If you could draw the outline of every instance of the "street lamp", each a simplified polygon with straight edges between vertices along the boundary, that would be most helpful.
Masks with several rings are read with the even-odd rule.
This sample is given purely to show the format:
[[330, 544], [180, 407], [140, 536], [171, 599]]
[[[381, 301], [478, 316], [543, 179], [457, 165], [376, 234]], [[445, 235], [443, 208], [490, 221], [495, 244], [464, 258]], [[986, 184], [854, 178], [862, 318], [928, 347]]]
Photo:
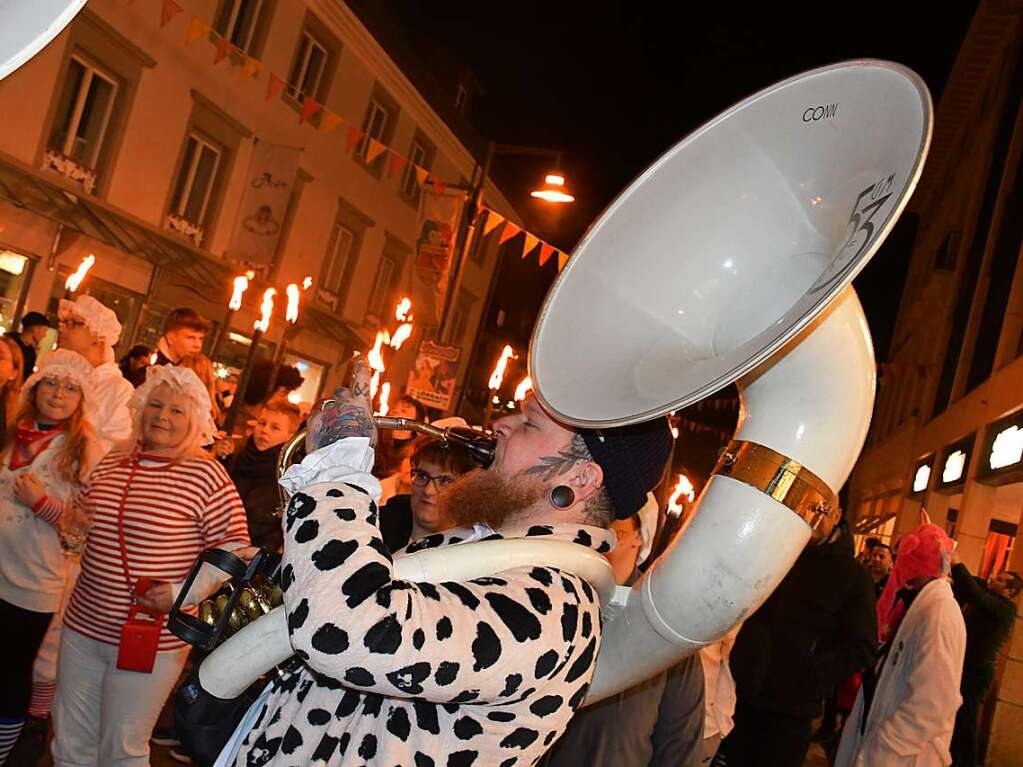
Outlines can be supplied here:
[[559, 171], [555, 170], [548, 173], [545, 178], [545, 185], [541, 189], [532, 191], [530, 196], [554, 203], [564, 203], [573, 202], [575, 198], [565, 188], [565, 184], [564, 175]]

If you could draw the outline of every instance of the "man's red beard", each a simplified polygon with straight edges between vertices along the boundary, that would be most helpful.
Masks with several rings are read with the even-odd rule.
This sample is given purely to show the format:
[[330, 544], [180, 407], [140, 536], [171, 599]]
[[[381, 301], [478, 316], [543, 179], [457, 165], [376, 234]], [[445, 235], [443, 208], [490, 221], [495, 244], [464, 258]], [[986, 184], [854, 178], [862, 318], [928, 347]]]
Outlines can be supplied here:
[[545, 487], [538, 478], [520, 476], [509, 479], [491, 471], [475, 470], [464, 475], [451, 484], [438, 498], [439, 511], [459, 527], [471, 527], [475, 524], [484, 524], [497, 531], [510, 518], [534, 505], [544, 495]]

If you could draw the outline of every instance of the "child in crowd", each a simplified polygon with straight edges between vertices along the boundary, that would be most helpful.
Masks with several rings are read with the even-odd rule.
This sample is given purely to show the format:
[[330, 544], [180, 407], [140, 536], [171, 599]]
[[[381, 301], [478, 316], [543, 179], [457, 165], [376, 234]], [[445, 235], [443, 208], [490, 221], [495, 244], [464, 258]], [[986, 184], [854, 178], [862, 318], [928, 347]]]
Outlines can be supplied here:
[[279, 551], [283, 544], [283, 536], [278, 508], [278, 498], [276, 465], [283, 444], [296, 433], [302, 418], [301, 409], [285, 400], [276, 399], [263, 406], [259, 413], [253, 431], [230, 464], [229, 473], [244, 503], [250, 536], [253, 544], [269, 550]]
[[68, 559], [63, 555], [62, 546], [72, 551], [81, 544], [84, 533], [74, 501], [102, 450], [90, 423], [92, 367], [83, 356], [68, 350], [56, 350], [45, 357], [38, 371], [28, 378], [23, 388], [18, 415], [8, 433], [7, 447], [0, 458], [0, 622], [9, 629], [6, 660], [7, 668], [0, 683], [0, 766], [4, 763], [24, 723], [29, 704], [33, 662], [64, 591]]

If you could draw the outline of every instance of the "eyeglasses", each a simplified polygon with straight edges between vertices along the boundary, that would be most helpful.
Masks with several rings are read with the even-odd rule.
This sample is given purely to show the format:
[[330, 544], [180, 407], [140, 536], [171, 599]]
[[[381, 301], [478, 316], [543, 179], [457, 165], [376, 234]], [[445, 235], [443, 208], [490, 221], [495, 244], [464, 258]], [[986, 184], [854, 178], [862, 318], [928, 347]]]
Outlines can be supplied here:
[[425, 488], [433, 481], [437, 490], [442, 490], [452, 484], [456, 478], [450, 475], [445, 474], [433, 476], [419, 469], [412, 469], [410, 473], [411, 477], [411, 483], [415, 486], [421, 488]]
[[81, 320], [69, 318], [63, 318], [58, 321], [59, 326], [71, 329], [86, 326], [85, 322]]
[[74, 394], [80, 392], [81, 388], [76, 384], [69, 380], [63, 380], [50, 376], [42, 378], [39, 382], [39, 386], [54, 389], [59, 388], [63, 385], [64, 391], [69, 394]]

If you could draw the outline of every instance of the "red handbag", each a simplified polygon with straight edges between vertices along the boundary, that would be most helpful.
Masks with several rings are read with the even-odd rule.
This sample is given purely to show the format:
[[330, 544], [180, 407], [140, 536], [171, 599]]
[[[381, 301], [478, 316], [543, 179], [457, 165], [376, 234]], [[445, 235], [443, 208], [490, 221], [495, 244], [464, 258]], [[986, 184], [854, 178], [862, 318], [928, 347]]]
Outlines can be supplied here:
[[[141, 577], [135, 583], [131, 593], [131, 604], [127, 620], [122, 627], [117, 662], [117, 669], [151, 674], [154, 666], [164, 619], [162, 614], [152, 615], [138, 605], [137, 601], [154, 583], [149, 577]], [[122, 496], [118, 518], [118, 533], [123, 566], [126, 583], [130, 585], [132, 581], [129, 571], [124, 528], [124, 516], [127, 493], [135, 474], [134, 464]]]

